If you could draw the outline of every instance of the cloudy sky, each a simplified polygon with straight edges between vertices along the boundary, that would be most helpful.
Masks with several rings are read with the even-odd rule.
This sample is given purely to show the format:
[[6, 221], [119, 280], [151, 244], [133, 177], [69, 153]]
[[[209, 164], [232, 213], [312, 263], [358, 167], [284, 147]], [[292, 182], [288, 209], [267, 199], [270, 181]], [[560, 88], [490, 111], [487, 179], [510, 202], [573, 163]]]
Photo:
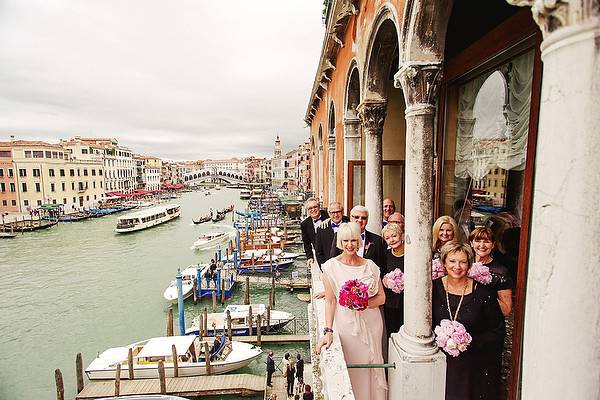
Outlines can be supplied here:
[[324, 31], [321, 18], [323, 0], [0, 0], [0, 142], [14, 135], [18, 139], [54, 141], [74, 136], [115, 137], [135, 152], [177, 160], [272, 154], [275, 135], [280, 134], [285, 151], [308, 139], [308, 131], [303, 120], [319, 58]]

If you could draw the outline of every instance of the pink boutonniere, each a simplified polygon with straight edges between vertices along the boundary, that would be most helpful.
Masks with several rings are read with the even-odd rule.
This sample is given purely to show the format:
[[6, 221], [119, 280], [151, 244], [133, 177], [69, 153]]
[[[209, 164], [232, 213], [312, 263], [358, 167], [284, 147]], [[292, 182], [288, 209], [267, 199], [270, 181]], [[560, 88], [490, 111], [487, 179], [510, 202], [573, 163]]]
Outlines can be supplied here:
[[373, 242], [369, 242], [365, 244], [364, 248], [364, 252], [366, 252], [370, 246], [371, 246]]

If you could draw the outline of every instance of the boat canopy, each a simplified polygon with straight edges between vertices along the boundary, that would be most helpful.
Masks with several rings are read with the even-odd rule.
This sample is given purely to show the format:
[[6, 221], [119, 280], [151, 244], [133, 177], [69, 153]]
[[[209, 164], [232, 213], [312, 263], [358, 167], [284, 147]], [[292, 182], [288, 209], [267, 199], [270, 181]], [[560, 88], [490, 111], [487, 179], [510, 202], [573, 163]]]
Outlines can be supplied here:
[[138, 358], [172, 356], [172, 345], [176, 346], [177, 354], [185, 354], [193, 343], [196, 337], [192, 335], [187, 336], [181, 336], [159, 337], [150, 339], [144, 346], [141, 352], [137, 356]]
[[169, 204], [167, 205], [162, 205], [153, 207], [143, 210], [128, 214], [119, 218], [119, 220], [126, 220], [130, 219], [147, 217], [158, 214], [162, 212], [167, 212], [167, 210], [172, 209], [179, 207], [179, 204]]

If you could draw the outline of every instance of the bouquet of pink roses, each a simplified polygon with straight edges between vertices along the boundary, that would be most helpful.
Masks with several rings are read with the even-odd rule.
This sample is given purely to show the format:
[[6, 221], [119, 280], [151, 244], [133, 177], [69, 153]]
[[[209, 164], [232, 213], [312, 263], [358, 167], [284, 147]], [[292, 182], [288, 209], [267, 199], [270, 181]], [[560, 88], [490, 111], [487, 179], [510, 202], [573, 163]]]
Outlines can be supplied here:
[[457, 321], [453, 321], [446, 319], [440, 320], [440, 325], [435, 327], [434, 331], [436, 335], [436, 343], [441, 349], [453, 357], [457, 357], [462, 352], [466, 351], [472, 340], [471, 335], [466, 330], [463, 324]]
[[404, 275], [402, 271], [398, 268], [397, 268], [387, 274], [383, 277], [383, 281], [385, 282], [387, 287], [391, 290], [396, 293], [401, 293], [404, 289]]
[[338, 301], [340, 305], [355, 311], [361, 311], [367, 308], [369, 296], [368, 291], [369, 288], [367, 284], [357, 279], [353, 279], [345, 282], [342, 286], [339, 293], [339, 299]]
[[474, 262], [468, 272], [468, 277], [469, 277], [478, 282], [486, 285], [492, 282], [492, 276], [488, 267], [484, 265], [480, 262]]
[[440, 259], [435, 259], [433, 260], [432, 261], [432, 280], [433, 280], [437, 279], [446, 275], [446, 272], [444, 267]]

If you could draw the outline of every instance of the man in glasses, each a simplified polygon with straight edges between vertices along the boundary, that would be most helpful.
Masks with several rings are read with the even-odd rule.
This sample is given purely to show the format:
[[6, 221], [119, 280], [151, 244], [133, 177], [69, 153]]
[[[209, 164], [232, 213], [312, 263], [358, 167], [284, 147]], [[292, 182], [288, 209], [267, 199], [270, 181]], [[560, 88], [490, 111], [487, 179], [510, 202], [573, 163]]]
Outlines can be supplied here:
[[319, 201], [316, 198], [312, 197], [305, 201], [305, 208], [309, 216], [301, 222], [301, 229], [302, 239], [307, 260], [310, 265], [314, 260], [314, 251], [317, 227], [327, 218], [327, 214], [320, 209]]
[[343, 209], [341, 203], [335, 201], [329, 204], [328, 211], [330, 218], [318, 228], [316, 234], [315, 247], [316, 259], [320, 266], [330, 258], [331, 251], [331, 247], [335, 246], [333, 240], [335, 234], [340, 224], [349, 221], [349, 218], [343, 215]]
[[[369, 214], [367, 208], [361, 205], [357, 205], [350, 211], [350, 221], [355, 222], [358, 224], [361, 230], [361, 236], [362, 242], [361, 247], [357, 250], [357, 254], [362, 257], [373, 260], [381, 269], [384, 264], [384, 252], [385, 248], [381, 236], [366, 230]], [[332, 246], [330, 258], [337, 256], [343, 252], [336, 246]], [[334, 236], [333, 240], [335, 244], [337, 238]]]

